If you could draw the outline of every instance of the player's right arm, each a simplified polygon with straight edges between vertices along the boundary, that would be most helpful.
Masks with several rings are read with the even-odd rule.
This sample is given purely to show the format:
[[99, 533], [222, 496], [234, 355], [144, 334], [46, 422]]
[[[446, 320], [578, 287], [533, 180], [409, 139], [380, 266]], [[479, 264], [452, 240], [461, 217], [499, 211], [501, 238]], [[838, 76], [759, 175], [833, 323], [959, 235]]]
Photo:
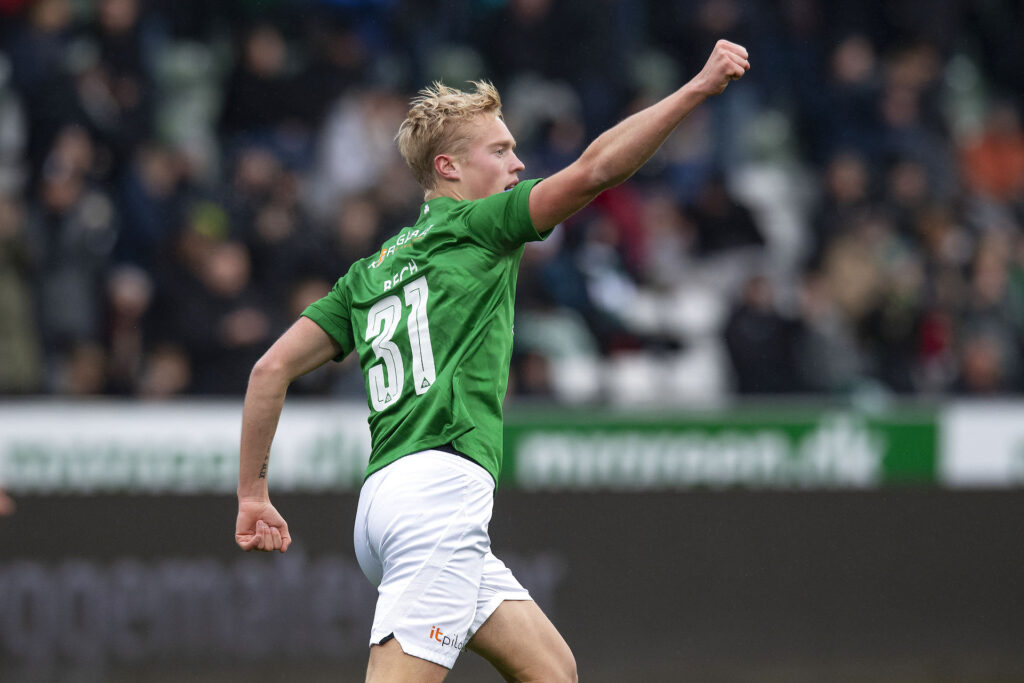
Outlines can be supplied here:
[[237, 544], [244, 550], [286, 551], [291, 542], [287, 524], [270, 502], [267, 478], [271, 445], [277, 426], [288, 387], [293, 380], [338, 356], [341, 346], [318, 325], [306, 317], [302, 317], [279, 338], [255, 365], [250, 376], [243, 407], [238, 494], [239, 507], [235, 536]]
[[721, 93], [731, 80], [739, 79], [749, 68], [748, 53], [742, 46], [721, 39], [716, 45], [702, 71], [678, 90], [656, 103], [634, 114], [603, 133], [587, 147], [579, 159], [566, 168], [537, 184], [530, 193], [529, 208], [531, 219], [538, 232], [545, 233], [590, 202], [601, 192], [622, 182], [635, 173], [654, 153], [689, 113], [708, 97]]

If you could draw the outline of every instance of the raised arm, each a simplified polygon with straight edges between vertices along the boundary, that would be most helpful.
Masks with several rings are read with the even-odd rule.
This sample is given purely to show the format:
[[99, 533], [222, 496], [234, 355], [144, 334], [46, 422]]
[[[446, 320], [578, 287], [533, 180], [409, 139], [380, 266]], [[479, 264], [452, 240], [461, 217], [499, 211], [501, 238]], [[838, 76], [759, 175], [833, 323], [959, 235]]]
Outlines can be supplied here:
[[302, 317], [283, 335], [278, 339], [257, 363], [251, 373], [243, 407], [238, 494], [239, 507], [235, 535], [236, 541], [243, 550], [286, 551], [291, 542], [287, 524], [270, 502], [267, 478], [271, 445], [283, 406], [287, 388], [294, 379], [320, 366], [340, 353], [338, 344], [312, 320]]
[[568, 167], [537, 184], [531, 191], [529, 205], [531, 219], [539, 232], [546, 232], [593, 200], [599, 193], [624, 181], [632, 175], [648, 160], [688, 114], [708, 97], [722, 92], [731, 80], [739, 79], [749, 68], [748, 55], [745, 47], [720, 39], [700, 73], [678, 90], [651, 106], [630, 116], [602, 134], [590, 144], [580, 157]]

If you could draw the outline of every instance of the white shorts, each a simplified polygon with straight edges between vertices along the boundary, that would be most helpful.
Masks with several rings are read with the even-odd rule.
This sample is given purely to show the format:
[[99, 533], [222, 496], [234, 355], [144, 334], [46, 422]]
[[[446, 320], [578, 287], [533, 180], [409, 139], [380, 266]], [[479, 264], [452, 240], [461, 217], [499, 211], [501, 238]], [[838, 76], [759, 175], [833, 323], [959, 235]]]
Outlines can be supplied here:
[[405, 653], [451, 668], [465, 644], [504, 600], [530, 600], [530, 596], [503, 563], [491, 553], [488, 529], [493, 503], [494, 481], [484, 468], [458, 455], [430, 450], [406, 456], [369, 476], [361, 490], [354, 532], [355, 553], [363, 573], [378, 587], [378, 597], [370, 641], [371, 646], [394, 636]]

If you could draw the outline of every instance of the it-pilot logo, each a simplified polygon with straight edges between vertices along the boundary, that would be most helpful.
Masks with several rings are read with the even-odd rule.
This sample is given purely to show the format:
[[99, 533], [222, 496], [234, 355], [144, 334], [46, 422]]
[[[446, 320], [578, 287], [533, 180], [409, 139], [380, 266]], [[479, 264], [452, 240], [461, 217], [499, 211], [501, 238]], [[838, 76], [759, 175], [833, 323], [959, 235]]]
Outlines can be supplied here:
[[459, 642], [456, 637], [445, 635], [436, 625], [432, 627], [430, 634], [430, 638], [445, 647], [452, 647], [459, 650], [463, 649], [465, 645], [465, 640]]

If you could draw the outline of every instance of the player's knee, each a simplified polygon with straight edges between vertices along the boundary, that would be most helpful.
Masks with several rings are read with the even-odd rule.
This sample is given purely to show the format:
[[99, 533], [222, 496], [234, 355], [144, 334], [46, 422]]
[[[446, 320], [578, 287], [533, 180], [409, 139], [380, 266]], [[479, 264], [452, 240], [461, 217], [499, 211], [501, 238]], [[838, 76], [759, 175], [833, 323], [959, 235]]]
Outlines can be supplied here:
[[548, 653], [542, 658], [535, 659], [530, 663], [518, 670], [503, 670], [502, 672], [506, 679], [518, 683], [577, 683], [578, 679], [575, 659], [570, 650], [566, 647], [565, 650], [557, 653]]
[[578, 679], [576, 663], [575, 659], [572, 653], [567, 649], [549, 660], [542, 675], [529, 680], [542, 681], [545, 683], [577, 683]]
[[555, 659], [554, 676], [551, 680], [567, 683], [577, 683], [578, 679], [576, 660], [570, 648], [563, 642], [563, 647], [559, 649]]
[[570, 652], [560, 668], [560, 676], [556, 680], [566, 683], [578, 683], [578, 677], [576, 663], [574, 656]]

